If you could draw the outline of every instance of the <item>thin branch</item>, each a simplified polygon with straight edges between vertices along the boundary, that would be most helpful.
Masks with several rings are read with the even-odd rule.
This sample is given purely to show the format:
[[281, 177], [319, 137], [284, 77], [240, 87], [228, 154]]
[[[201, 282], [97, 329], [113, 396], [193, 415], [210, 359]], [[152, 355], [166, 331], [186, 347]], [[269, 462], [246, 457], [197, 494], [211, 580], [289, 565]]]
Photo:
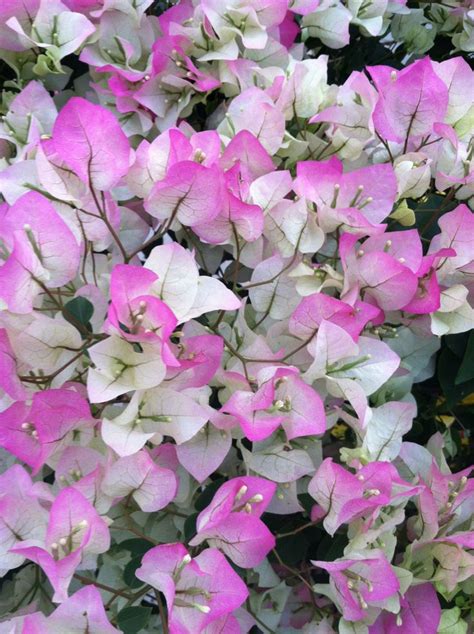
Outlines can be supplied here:
[[295, 535], [307, 529], [308, 528], [315, 526], [316, 522], [309, 522], [291, 531], [284, 533], [276, 534], [276, 539], [280, 539], [291, 536]]
[[104, 590], [114, 595], [120, 596], [129, 600], [135, 596], [120, 589], [117, 589], [102, 583], [94, 579], [75, 573], [74, 578], [79, 581], [84, 585], [93, 585], [100, 589]]
[[299, 571], [285, 564], [276, 550], [277, 549], [272, 549], [272, 552], [281, 566], [294, 575], [309, 589], [312, 594], [313, 592], [313, 588], [311, 584], [301, 575]]
[[155, 589], [154, 591], [159, 611], [163, 629], [163, 634], [169, 634], [169, 630], [167, 616], [165, 610], [159, 591]]
[[[119, 237], [114, 228], [111, 224], [109, 220], [105, 209], [102, 208], [97, 197], [97, 195], [91, 183], [90, 189], [93, 199], [99, 213], [100, 218], [104, 223], [112, 236], [120, 251], [123, 258], [124, 262], [127, 262], [127, 254], [125, 249]], [[102, 191], [102, 199], [105, 204], [104, 195]]]

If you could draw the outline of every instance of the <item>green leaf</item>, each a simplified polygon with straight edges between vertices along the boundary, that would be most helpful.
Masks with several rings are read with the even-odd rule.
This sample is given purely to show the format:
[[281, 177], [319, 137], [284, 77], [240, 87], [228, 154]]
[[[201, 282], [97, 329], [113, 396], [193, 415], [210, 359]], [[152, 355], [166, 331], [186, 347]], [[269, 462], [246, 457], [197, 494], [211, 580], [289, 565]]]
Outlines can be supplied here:
[[314, 500], [309, 494], [305, 493], [302, 493], [297, 495], [298, 500], [303, 507], [306, 512], [310, 513], [312, 508], [314, 505]]
[[459, 365], [459, 359], [450, 349], [446, 348], [441, 352], [438, 361], [438, 365], [437, 376], [445, 397], [446, 397], [446, 408], [452, 408], [465, 397], [474, 391], [474, 380], [467, 381], [460, 385], [455, 385], [454, 381]]
[[186, 542], [193, 538], [196, 534], [196, 521], [199, 514], [198, 513], [194, 513], [186, 518], [184, 525], [184, 538]]
[[448, 428], [443, 434], [444, 444], [444, 450], [447, 455], [447, 457], [451, 459], [455, 457], [458, 451], [458, 448], [455, 440], [452, 435], [451, 431], [452, 430]]
[[389, 217], [395, 220], [404, 227], [406, 227], [414, 225], [416, 221], [416, 217], [414, 212], [407, 204], [406, 200], [403, 200], [392, 213]]
[[236, 573], [245, 581], [246, 581], [247, 577], [247, 570], [240, 567], [233, 563], [234, 562], [229, 561], [229, 563]]
[[467, 624], [461, 617], [461, 611], [459, 607], [454, 607], [454, 608], [442, 611], [441, 619], [438, 630], [438, 634], [465, 634], [467, 631]]
[[153, 548], [153, 544], [149, 541], [141, 538], [133, 538], [122, 541], [118, 545], [121, 550], [126, 550], [130, 552], [134, 556], [143, 556], [149, 549]]
[[469, 336], [469, 333], [465, 332], [450, 335], [446, 335], [443, 339], [444, 344], [460, 359], [462, 359], [466, 350]]
[[317, 557], [314, 558], [324, 561], [332, 561], [342, 556], [345, 548], [347, 546], [348, 540], [347, 535], [341, 534], [336, 534], [333, 538], [327, 534], [324, 535], [319, 544], [317, 550]]
[[146, 627], [150, 619], [152, 608], [135, 606], [133, 607], [127, 607], [122, 609], [117, 616], [117, 624], [124, 634], [136, 634]]
[[467, 344], [461, 365], [456, 376], [455, 383], [457, 385], [464, 383], [474, 378], [474, 332], [471, 332]]
[[[418, 203], [415, 210], [416, 218], [416, 226], [425, 238], [431, 239], [439, 231], [438, 224], [440, 217], [454, 208], [455, 202], [446, 203], [445, 197], [435, 193], [422, 197]], [[441, 206], [443, 208], [442, 213], [438, 213]]]
[[309, 541], [301, 532], [300, 534], [288, 536], [278, 540], [276, 549], [282, 561], [288, 565], [295, 565], [306, 559], [307, 552], [309, 547]]
[[195, 503], [195, 508], [199, 511], [204, 510], [210, 503], [214, 495], [222, 484], [225, 482], [224, 478], [219, 478], [207, 486], [197, 499]]
[[133, 589], [136, 589], [144, 585], [144, 582], [137, 578], [135, 574], [137, 569], [140, 567], [142, 559], [142, 555], [139, 555], [132, 558], [126, 565], [123, 572], [123, 579], [127, 586]]
[[94, 312], [94, 308], [91, 302], [84, 297], [79, 296], [74, 298], [67, 303], [65, 305], [62, 312], [65, 319], [73, 325], [77, 327], [77, 324], [81, 324], [90, 330], [92, 330], [89, 322], [92, 317]]

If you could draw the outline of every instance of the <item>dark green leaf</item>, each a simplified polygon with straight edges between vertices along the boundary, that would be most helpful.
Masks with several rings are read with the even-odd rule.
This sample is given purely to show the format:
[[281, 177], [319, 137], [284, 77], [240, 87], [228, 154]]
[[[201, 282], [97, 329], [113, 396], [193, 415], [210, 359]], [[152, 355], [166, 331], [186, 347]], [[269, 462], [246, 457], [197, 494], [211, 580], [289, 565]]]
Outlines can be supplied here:
[[133, 556], [143, 555], [154, 546], [150, 541], [140, 538], [133, 538], [122, 541], [119, 545], [120, 549], [129, 551]]
[[208, 485], [201, 494], [200, 494], [195, 503], [195, 508], [199, 511], [201, 511], [209, 505], [214, 495], [222, 484], [225, 482], [224, 478], [219, 478]]
[[460, 401], [469, 394], [474, 391], [474, 380], [467, 381], [459, 385], [454, 384], [455, 379], [459, 365], [459, 359], [450, 349], [446, 348], [441, 352], [438, 361], [438, 366], [437, 375], [445, 397], [447, 408], [452, 408]]
[[306, 559], [306, 555], [309, 545], [307, 538], [301, 533], [296, 535], [292, 535], [278, 540], [276, 549], [282, 561], [288, 565], [296, 565]]
[[428, 194], [426, 201], [423, 197], [423, 202], [419, 202], [415, 207], [416, 221], [416, 227], [421, 233], [424, 238], [431, 239], [439, 231], [438, 222], [441, 217], [455, 206], [454, 202], [446, 203], [446, 197], [435, 194]]
[[146, 607], [137, 607], [127, 607], [122, 609], [117, 616], [117, 624], [124, 634], [136, 634], [146, 627], [151, 616], [152, 608]]
[[91, 302], [84, 297], [76, 297], [66, 303], [63, 309], [63, 315], [65, 319], [74, 325], [78, 323], [90, 329], [90, 320], [92, 317], [94, 312], [94, 308]]
[[303, 507], [306, 512], [310, 513], [312, 508], [314, 505], [314, 500], [310, 495], [306, 493], [302, 493], [297, 495], [298, 500]]
[[452, 335], [448, 335], [443, 338], [443, 343], [457, 356], [461, 359], [463, 358], [467, 345], [469, 337], [469, 333], [465, 332], [466, 333], [461, 333]]
[[455, 383], [457, 385], [464, 383], [474, 378], [474, 332], [471, 332], [469, 337], [461, 365], [458, 371], [456, 376]]
[[194, 513], [186, 518], [184, 525], [184, 538], [186, 542], [193, 538], [196, 533], [196, 521], [199, 513]]
[[139, 555], [132, 558], [126, 565], [123, 572], [123, 580], [130, 588], [135, 589], [143, 586], [143, 581], [139, 580], [135, 575], [136, 570], [141, 566], [142, 555]]
[[247, 578], [247, 570], [240, 567], [235, 564], [231, 561], [229, 561], [229, 563], [235, 572], [245, 581]]
[[338, 558], [342, 557], [344, 549], [348, 543], [347, 535], [343, 534], [337, 534], [332, 537], [325, 533], [319, 544], [317, 551], [317, 559], [324, 561], [333, 561]]

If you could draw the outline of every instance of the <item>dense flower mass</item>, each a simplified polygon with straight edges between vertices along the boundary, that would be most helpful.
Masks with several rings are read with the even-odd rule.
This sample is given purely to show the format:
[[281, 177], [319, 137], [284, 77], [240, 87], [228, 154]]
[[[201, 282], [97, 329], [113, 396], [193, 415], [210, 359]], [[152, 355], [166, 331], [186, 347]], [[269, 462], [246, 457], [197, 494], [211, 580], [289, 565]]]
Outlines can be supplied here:
[[474, 416], [474, 80], [468, 56], [474, 49], [474, 9], [471, 1], [341, 0], [10, 0], [0, 3], [0, 49], [3, 81], [0, 126], [0, 634], [159, 632], [163, 634], [294, 634], [466, 634], [474, 620], [469, 598], [474, 591], [474, 479], [470, 478], [468, 418]]

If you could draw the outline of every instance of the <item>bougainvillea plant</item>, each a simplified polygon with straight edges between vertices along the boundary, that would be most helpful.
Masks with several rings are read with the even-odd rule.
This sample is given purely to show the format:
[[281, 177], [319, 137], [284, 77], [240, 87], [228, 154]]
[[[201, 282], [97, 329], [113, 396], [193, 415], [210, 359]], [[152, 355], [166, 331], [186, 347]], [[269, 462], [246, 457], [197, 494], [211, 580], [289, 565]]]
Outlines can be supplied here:
[[1, 111], [0, 126], [0, 634], [139, 634], [273, 634], [467, 634], [474, 622], [474, 489], [469, 456], [474, 399], [474, 79], [469, 60], [474, 47], [474, 9], [471, 1], [341, 0], [5, 0], [0, 3]]

